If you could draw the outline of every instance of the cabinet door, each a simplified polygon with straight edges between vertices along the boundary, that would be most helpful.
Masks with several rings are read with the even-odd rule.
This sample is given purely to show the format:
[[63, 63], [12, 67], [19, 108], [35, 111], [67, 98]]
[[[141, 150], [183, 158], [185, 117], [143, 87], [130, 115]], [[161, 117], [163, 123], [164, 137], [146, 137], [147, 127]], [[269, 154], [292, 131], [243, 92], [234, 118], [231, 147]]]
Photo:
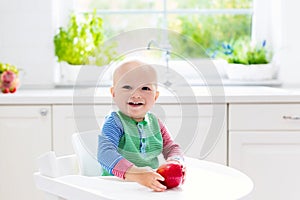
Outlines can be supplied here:
[[[219, 163], [225, 165], [227, 164], [227, 153], [226, 116], [226, 112], [225, 105], [217, 105], [225, 111], [224, 115], [221, 119], [217, 121], [218, 124], [213, 124], [214, 122], [212, 120], [214, 116], [213, 109], [213, 105], [204, 104], [194, 105], [168, 105], [162, 104], [156, 106], [153, 111], [163, 121], [176, 142], [180, 144], [182, 139], [185, 140], [189, 140], [190, 145], [186, 148], [182, 150], [184, 150], [185, 155], [196, 158], [203, 159]], [[210, 141], [211, 138], [216, 138], [212, 142], [213, 146], [211, 151], [204, 157], [200, 154], [203, 147], [205, 141]], [[215, 134], [210, 131], [211, 126], [221, 126], [220, 130], [218, 130], [217, 135], [220, 137], [216, 137], [208, 134]], [[194, 109], [198, 109], [198, 112], [186, 112], [186, 114], [182, 114], [183, 110], [182, 109], [190, 110]], [[192, 130], [192, 133], [188, 132]], [[176, 137], [180, 135], [180, 137]]]
[[277, 131], [267, 132], [251, 131], [253, 132], [245, 131], [244, 132], [238, 131], [231, 131], [229, 134], [229, 166], [239, 169], [250, 177], [251, 177], [254, 182], [255, 187], [254, 192], [254, 199], [263, 200], [267, 199], [278, 200], [287, 199], [292, 200], [296, 200], [300, 199], [300, 193], [299, 189], [300, 181], [300, 175], [299, 171], [300, 167], [300, 131]]
[[33, 179], [33, 174], [37, 169], [35, 161], [37, 157], [46, 152], [51, 150], [51, 106], [0, 106], [0, 159], [1, 157], [0, 166], [0, 199], [7, 200], [27, 199], [34, 200], [38, 200], [43, 199], [43, 194], [36, 189]]
[[108, 115], [113, 106], [109, 105], [95, 105], [95, 107], [91, 107], [90, 105], [77, 105], [74, 109], [74, 106], [70, 105], [54, 105], [53, 108], [53, 148], [55, 152], [58, 156], [73, 154], [74, 152], [73, 150], [71, 137], [73, 133], [78, 132], [93, 130], [99, 130], [100, 132], [101, 127], [106, 115]]

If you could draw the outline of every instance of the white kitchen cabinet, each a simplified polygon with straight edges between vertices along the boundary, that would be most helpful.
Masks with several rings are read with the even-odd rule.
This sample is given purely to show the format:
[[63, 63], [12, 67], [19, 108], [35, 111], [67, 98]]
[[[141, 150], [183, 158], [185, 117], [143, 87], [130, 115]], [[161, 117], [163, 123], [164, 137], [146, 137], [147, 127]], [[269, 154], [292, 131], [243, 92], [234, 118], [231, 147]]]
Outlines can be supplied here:
[[254, 182], [255, 187], [254, 192], [254, 199], [259, 200], [263, 200], [267, 199], [278, 200], [286, 199], [293, 200], [300, 199], [300, 193], [299, 189], [300, 181], [300, 122], [299, 118], [300, 114], [300, 104], [239, 104], [241, 105], [230, 104], [229, 109], [229, 166], [236, 168], [250, 176]]
[[0, 171], [0, 199], [7, 200], [27, 199], [34, 200], [39, 200], [44, 198], [42, 192], [38, 191], [35, 186], [32, 175], [37, 170], [36, 163], [36, 158], [45, 152], [50, 151], [51, 149], [51, 106], [44, 105], [40, 106], [18, 106], [20, 105], [12, 106], [1, 105], [0, 108]]
[[106, 105], [97, 105], [93, 106], [89, 105], [75, 105], [77, 106], [69, 105], [53, 105], [53, 149], [58, 157], [59, 156], [73, 154], [74, 152], [73, 150], [71, 137], [73, 133], [78, 132], [93, 130], [99, 130], [100, 132], [101, 127], [106, 115], [108, 115], [112, 107], [110, 103]]
[[[212, 109], [212, 105], [192, 105], [186, 106], [163, 104], [157, 104], [152, 111], [164, 122], [175, 140], [178, 134], [185, 134], [188, 139], [188, 134], [192, 134], [192, 136], [189, 147], [185, 149], [184, 148], [186, 155], [198, 158], [203, 158], [200, 154], [201, 148], [211, 126], [211, 121], [213, 116]], [[73, 150], [71, 140], [71, 135], [79, 130], [82, 131], [100, 129], [105, 117], [112, 109], [111, 104], [106, 105], [96, 105], [92, 109], [89, 105], [80, 105], [75, 108], [71, 105], [53, 105], [53, 148], [57, 155], [67, 155], [73, 153]], [[209, 152], [210, 154], [204, 159], [226, 165], [227, 157], [227, 147], [226, 124], [226, 113], [224, 113], [224, 119], [219, 122], [221, 123], [220, 136], [214, 143], [215, 145], [213, 151]], [[187, 112], [185, 123], [184, 127], [193, 127], [186, 129], [182, 129], [183, 126], [182, 121], [182, 108], [187, 109], [191, 109], [198, 108], [198, 112], [197, 115]], [[187, 130], [193, 130], [194, 133], [182, 132]], [[193, 119], [198, 119], [199, 124], [195, 124]], [[226, 110], [224, 104], [222, 109]], [[93, 112], [90, 111], [91, 108]]]
[[[171, 134], [174, 140], [180, 144], [182, 143], [181, 139], [185, 140], [184, 143], [188, 142], [189, 144], [188, 148], [183, 148], [185, 155], [195, 158], [202, 159], [219, 163], [225, 165], [227, 164], [227, 137], [226, 132], [227, 128], [226, 126], [227, 122], [226, 113], [226, 105], [217, 105], [217, 109], [223, 109], [223, 116], [218, 116], [219, 120], [213, 121], [212, 120], [216, 115], [213, 111], [216, 105], [208, 104], [186, 105], [173, 105], [163, 104], [161, 105], [157, 105], [159, 109], [155, 108], [153, 112], [157, 113], [158, 117], [163, 121]], [[204, 142], [210, 142], [212, 138], [213, 141], [210, 143], [213, 144], [212, 149], [206, 151], [207, 155], [201, 154], [203, 147]], [[211, 126], [221, 126], [217, 133], [218, 137], [213, 136], [211, 130]], [[185, 114], [183, 114], [183, 109], [185, 109]], [[191, 111], [195, 109], [199, 111]]]

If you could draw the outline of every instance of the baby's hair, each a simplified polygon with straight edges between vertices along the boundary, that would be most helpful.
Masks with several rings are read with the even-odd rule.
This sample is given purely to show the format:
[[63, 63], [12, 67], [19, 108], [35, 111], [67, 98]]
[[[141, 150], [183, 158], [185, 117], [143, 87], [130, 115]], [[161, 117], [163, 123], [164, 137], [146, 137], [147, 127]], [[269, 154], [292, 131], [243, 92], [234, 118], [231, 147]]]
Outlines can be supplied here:
[[150, 64], [144, 61], [139, 58], [135, 57], [128, 57], [120, 61], [115, 63], [113, 67], [114, 68], [113, 71], [113, 84], [115, 81], [115, 76], [116, 72], [119, 68], [123, 66], [131, 63], [136, 63], [134, 64], [138, 63], [141, 64], [138, 66], [147, 66], [151, 68], [155, 73], [156, 78], [157, 76], [156, 71], [154, 67]]
[[143, 64], [147, 65], [151, 65], [142, 60], [138, 57], [127, 57], [124, 59], [116, 61], [114, 63], [113, 62], [111, 66], [113, 69], [113, 75], [116, 70], [117, 69], [122, 66], [128, 63], [134, 62]]

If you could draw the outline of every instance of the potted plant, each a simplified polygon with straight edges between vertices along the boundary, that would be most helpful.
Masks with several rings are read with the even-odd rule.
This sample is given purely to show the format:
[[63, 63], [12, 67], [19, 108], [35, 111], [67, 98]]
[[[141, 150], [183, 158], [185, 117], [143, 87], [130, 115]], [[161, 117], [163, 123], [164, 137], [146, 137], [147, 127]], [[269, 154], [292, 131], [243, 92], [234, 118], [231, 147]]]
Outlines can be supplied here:
[[2, 93], [12, 93], [16, 92], [16, 91], [19, 86], [19, 77], [18, 79], [19, 70], [15, 66], [10, 64], [6, 64], [0, 63], [0, 88]]
[[249, 81], [264, 80], [269, 80], [274, 78], [275, 74], [275, 69], [272, 63], [272, 52], [267, 48], [265, 40], [260, 43], [255, 43], [257, 42], [252, 41], [248, 38], [240, 38], [240, 39], [227, 43], [222, 43], [222, 53], [221, 57], [225, 59], [228, 63], [225, 70], [229, 79], [236, 80], [245, 80]]
[[[72, 13], [70, 17], [69, 23], [67, 27], [60, 27], [57, 34], [54, 36], [54, 40], [55, 54], [61, 64], [61, 70], [63, 77], [66, 81], [73, 82], [75, 81], [81, 67], [84, 66], [103, 66], [108, 64], [112, 59], [115, 54], [114, 46], [105, 46], [104, 41], [105, 39], [103, 27], [103, 21], [101, 17], [97, 16], [96, 12], [92, 13], [84, 14], [81, 15]], [[73, 76], [68, 76], [72, 74], [73, 72]], [[70, 65], [72, 65], [70, 70]]]

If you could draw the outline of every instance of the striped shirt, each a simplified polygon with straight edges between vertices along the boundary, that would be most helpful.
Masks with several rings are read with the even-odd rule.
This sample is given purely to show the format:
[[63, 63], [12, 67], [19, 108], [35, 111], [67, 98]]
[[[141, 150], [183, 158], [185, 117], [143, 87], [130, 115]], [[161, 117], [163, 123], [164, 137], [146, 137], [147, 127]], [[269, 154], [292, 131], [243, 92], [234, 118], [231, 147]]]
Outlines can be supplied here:
[[[140, 122], [136, 122], [132, 119], [120, 112], [112, 112], [109, 116], [108, 115], [102, 128], [102, 133], [98, 139], [98, 160], [103, 169], [103, 175], [114, 175], [123, 178], [128, 168], [134, 165], [142, 167], [143, 166], [149, 166], [153, 168], [158, 168], [158, 161], [157, 156], [162, 153], [165, 159], [176, 157], [182, 158], [181, 150], [178, 144], [174, 143], [167, 129], [160, 120], [156, 118], [153, 114], [149, 113], [146, 114], [144, 121]], [[152, 134], [157, 133], [159, 134]]]

